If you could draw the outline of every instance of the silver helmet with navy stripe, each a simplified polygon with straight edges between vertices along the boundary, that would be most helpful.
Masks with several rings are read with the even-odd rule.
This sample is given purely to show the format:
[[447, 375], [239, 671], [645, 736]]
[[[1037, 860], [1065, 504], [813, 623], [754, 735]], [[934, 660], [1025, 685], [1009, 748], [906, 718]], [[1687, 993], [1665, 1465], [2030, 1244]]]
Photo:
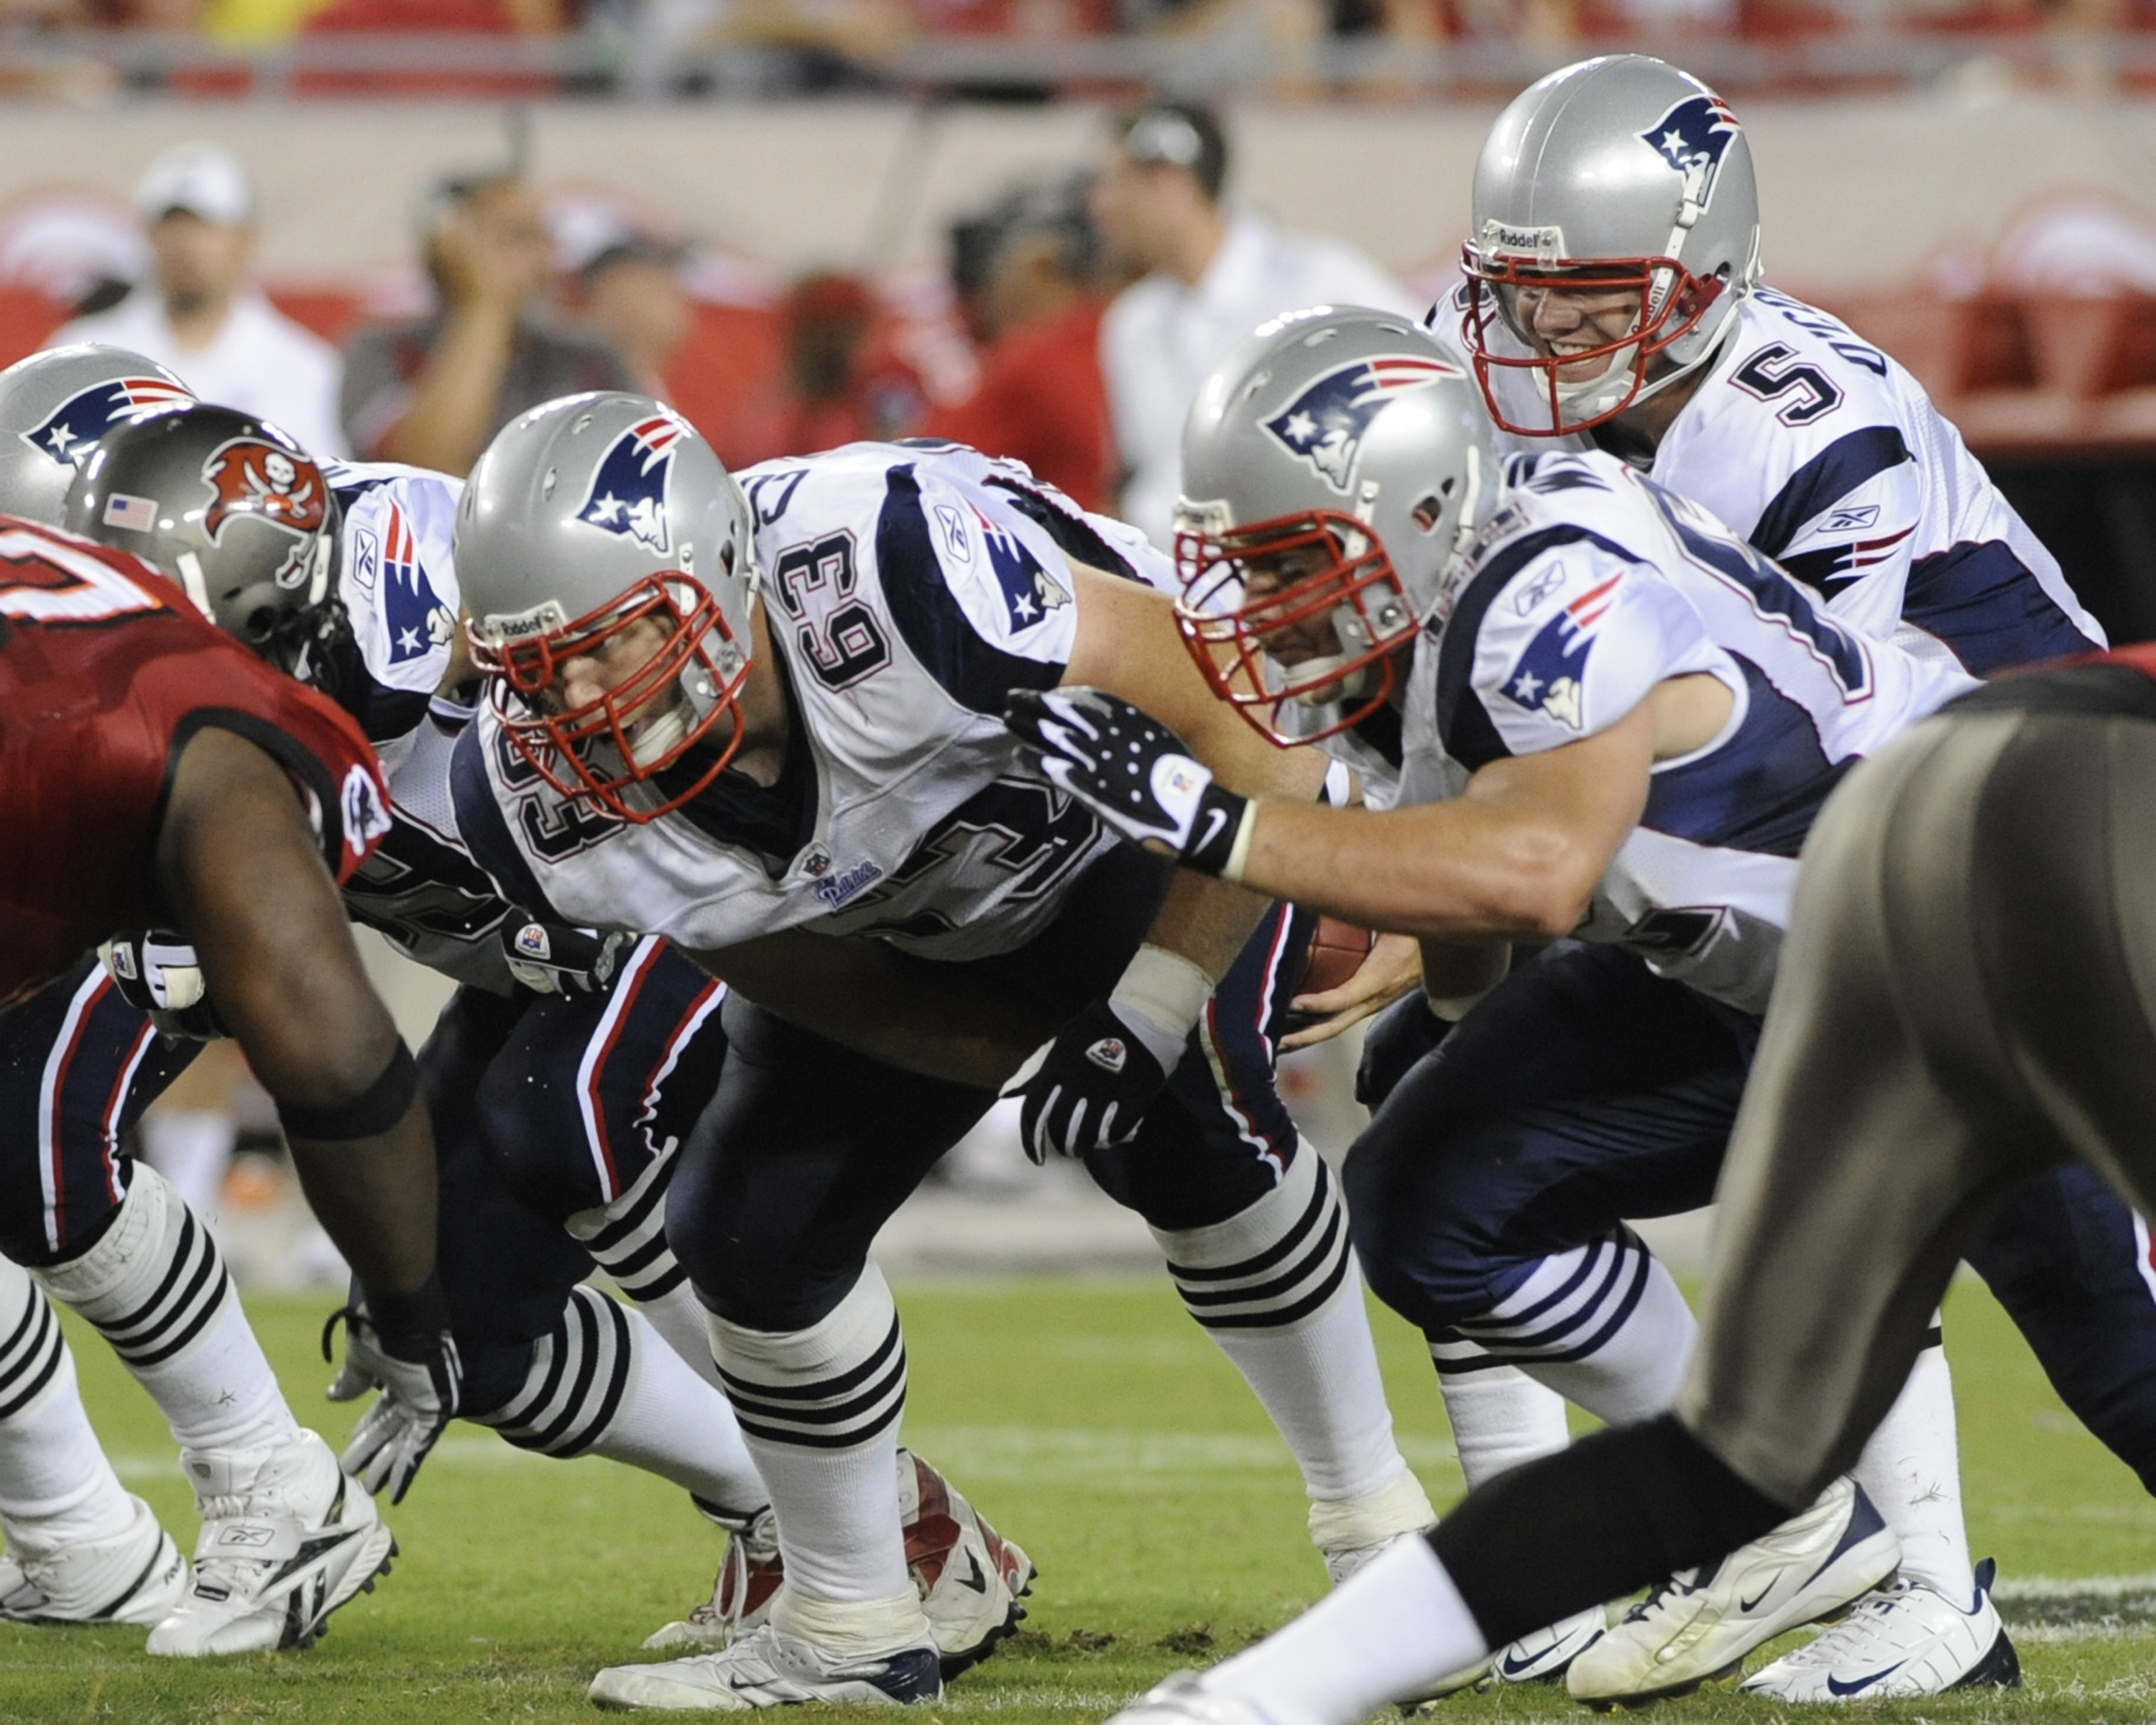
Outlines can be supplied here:
[[1697, 368], [1713, 355], [1760, 275], [1758, 198], [1748, 141], [1734, 113], [1709, 87], [1687, 73], [1649, 55], [1620, 54], [1586, 60], [1544, 76], [1508, 105], [1486, 138], [1474, 175], [1471, 236], [1465, 249], [1462, 332], [1494, 416], [1506, 429], [1533, 435], [1561, 435], [1599, 424]]
[[154, 413], [192, 403], [193, 397], [177, 376], [141, 353], [104, 344], [80, 343], [32, 354], [0, 372], [0, 512], [53, 526], [61, 526], [67, 495], [79, 463], [106, 433]]
[[1315, 307], [1272, 320], [1249, 337], [1207, 378], [1184, 427], [1176, 546], [1182, 629], [1199, 666], [1218, 693], [1276, 742], [1310, 742], [1356, 723], [1388, 699], [1418, 629], [1441, 610], [1448, 574], [1486, 513], [1496, 482], [1492, 427], [1466, 370], [1426, 331], [1397, 315], [1359, 308]]
[[180, 586], [201, 614], [279, 667], [303, 676], [313, 669], [311, 650], [344, 630], [344, 617], [335, 591], [341, 512], [323, 474], [311, 456], [275, 426], [234, 409], [188, 401], [108, 431], [85, 458], [71, 480], [61, 524], [69, 530], [141, 557]]
[[628, 820], [646, 822], [685, 803], [713, 779], [740, 744], [737, 696], [749, 672], [751, 610], [757, 584], [752, 511], [740, 486], [696, 430], [670, 408], [649, 397], [610, 391], [562, 398], [526, 412], [500, 432], [470, 473], [459, 511], [453, 543], [475, 661], [489, 678], [489, 696], [514, 747], [557, 791]]

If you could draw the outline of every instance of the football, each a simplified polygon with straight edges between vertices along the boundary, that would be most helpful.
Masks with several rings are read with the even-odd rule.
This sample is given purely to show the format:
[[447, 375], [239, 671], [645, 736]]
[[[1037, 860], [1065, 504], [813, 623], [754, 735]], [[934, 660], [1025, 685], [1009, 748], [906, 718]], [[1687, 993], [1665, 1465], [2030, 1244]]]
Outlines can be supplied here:
[[1299, 995], [1329, 991], [1346, 983], [1363, 963], [1372, 947], [1373, 937], [1370, 931], [1328, 916], [1321, 917], [1309, 948], [1306, 965], [1300, 983], [1293, 992]]

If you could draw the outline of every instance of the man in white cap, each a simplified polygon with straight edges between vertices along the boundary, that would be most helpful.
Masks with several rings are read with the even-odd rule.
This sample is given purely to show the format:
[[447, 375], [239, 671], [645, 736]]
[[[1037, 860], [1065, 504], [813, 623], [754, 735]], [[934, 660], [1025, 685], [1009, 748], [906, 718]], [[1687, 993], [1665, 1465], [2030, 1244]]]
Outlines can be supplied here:
[[201, 398], [270, 420], [317, 456], [344, 455], [347, 445], [336, 412], [341, 365], [335, 348], [277, 311], [246, 275], [256, 231], [254, 189], [237, 158], [218, 145], [198, 142], [177, 146], [155, 159], [137, 186], [135, 200], [151, 243], [156, 276], [110, 310], [70, 322], [50, 337], [49, 346], [94, 341], [141, 352], [169, 367]]
[[1114, 147], [1091, 197], [1091, 214], [1111, 253], [1144, 274], [1111, 303], [1101, 326], [1101, 362], [1124, 475], [1119, 514], [1165, 549], [1172, 547], [1173, 512], [1181, 489], [1180, 442], [1184, 421], [1206, 376], [1260, 322], [1320, 302], [1414, 314], [1419, 302], [1363, 253], [1336, 240], [1286, 232], [1221, 198], [1229, 161], [1224, 134], [1211, 110], [1191, 102], [1155, 100], [1125, 115], [1116, 128]]

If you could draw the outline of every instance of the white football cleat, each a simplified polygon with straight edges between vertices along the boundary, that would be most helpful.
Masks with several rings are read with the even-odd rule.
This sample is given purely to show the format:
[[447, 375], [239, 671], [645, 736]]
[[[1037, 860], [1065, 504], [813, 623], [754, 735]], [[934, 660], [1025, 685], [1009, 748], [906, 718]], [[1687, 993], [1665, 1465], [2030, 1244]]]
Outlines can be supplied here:
[[2021, 1681], [2018, 1656], [1989, 1594], [1996, 1566], [1988, 1558], [1977, 1567], [1975, 1604], [1968, 1609], [1928, 1585], [1902, 1583], [1862, 1599], [1847, 1619], [1744, 1681], [1740, 1691], [1793, 1702], [1830, 1702], [1856, 1699], [1931, 1696], [1964, 1687], [2019, 1688]]
[[764, 1622], [783, 1578], [775, 1515], [768, 1506], [741, 1520], [706, 1508], [705, 1512], [729, 1531], [729, 1541], [718, 1568], [711, 1597], [696, 1606], [685, 1620], [670, 1622], [644, 1640], [644, 1648], [654, 1651], [683, 1647], [713, 1651], [725, 1647]]
[[1845, 1477], [1834, 1482], [1815, 1506], [1703, 1571], [1686, 1571], [1659, 1587], [1573, 1662], [1566, 1676], [1570, 1695], [1594, 1707], [1609, 1707], [1685, 1693], [1734, 1671], [1747, 1654], [1780, 1635], [1835, 1612], [1886, 1580], [1900, 1563], [1900, 1543], [1859, 1486]]
[[603, 1708], [742, 1711], [803, 1702], [904, 1704], [939, 1699], [942, 1694], [939, 1652], [933, 1641], [927, 1639], [891, 1651], [865, 1656], [834, 1656], [779, 1630], [768, 1621], [723, 1651], [665, 1662], [605, 1668], [598, 1673], [588, 1690], [588, 1700]]
[[150, 1635], [146, 1650], [152, 1655], [192, 1657], [309, 1647], [323, 1631], [327, 1617], [387, 1572], [397, 1547], [370, 1494], [340, 1471], [336, 1455], [317, 1434], [303, 1429], [295, 1440], [265, 1451], [186, 1451], [182, 1464], [196, 1486], [203, 1520], [197, 1546], [192, 1585]]
[[1596, 1607], [1522, 1638], [1501, 1651], [1491, 1665], [1490, 1675], [1502, 1683], [1554, 1683], [1564, 1678], [1572, 1663], [1605, 1634], [1608, 1623], [1603, 1608]]
[[898, 1485], [907, 1563], [939, 1653], [942, 1677], [952, 1679], [990, 1656], [997, 1643], [1011, 1635], [1027, 1614], [1022, 1600], [1030, 1589], [1036, 1568], [1023, 1550], [1001, 1536], [932, 1465], [903, 1448], [898, 1451]]
[[31, 1624], [123, 1624], [148, 1626], [160, 1622], [186, 1594], [188, 1563], [144, 1501], [129, 1494], [132, 1518], [121, 1532], [99, 1539], [75, 1541], [44, 1555], [0, 1554], [0, 1620]]
[[1172, 1675], [1115, 1714], [1107, 1725], [1314, 1725], [1304, 1715], [1284, 1709], [1264, 1707], [1240, 1697], [1207, 1692], [1199, 1674], [1183, 1671]]

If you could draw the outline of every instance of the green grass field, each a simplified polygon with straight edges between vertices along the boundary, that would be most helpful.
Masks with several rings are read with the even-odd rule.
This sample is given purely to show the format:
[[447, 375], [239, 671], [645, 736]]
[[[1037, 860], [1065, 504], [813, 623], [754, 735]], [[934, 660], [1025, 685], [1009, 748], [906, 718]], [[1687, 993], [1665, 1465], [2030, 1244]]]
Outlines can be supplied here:
[[[1294, 1470], [1240, 1382], [1183, 1313], [1161, 1283], [1034, 1282], [901, 1287], [914, 1368], [907, 1440], [937, 1461], [1041, 1566], [1026, 1632], [952, 1688], [934, 1717], [989, 1716], [1009, 1722], [1096, 1720], [1165, 1671], [1216, 1658], [1286, 1620], [1323, 1587]], [[187, 1666], [141, 1656], [142, 1631], [0, 1629], [0, 1720], [182, 1722], [595, 1719], [583, 1691], [594, 1668], [635, 1656], [640, 1638], [706, 1590], [718, 1539], [675, 1489], [603, 1461], [559, 1463], [521, 1455], [480, 1429], [460, 1425], [444, 1442], [394, 1522], [404, 1554], [377, 1593], [346, 1609], [313, 1652]], [[2156, 1713], [2156, 1507], [2058, 1404], [2021, 1343], [1979, 1286], [1960, 1286], [1948, 1306], [1948, 1331], [1961, 1399], [1966, 1483], [1975, 1549], [1997, 1554], [2029, 1680], [2022, 1694], [1866, 1705], [1871, 1717], [2147, 1722]], [[95, 1336], [73, 1331], [90, 1409], [123, 1476], [188, 1545], [195, 1522], [162, 1422]], [[1438, 1395], [1417, 1337], [1382, 1311], [1376, 1320], [1404, 1450], [1441, 1507], [1460, 1490]], [[301, 1415], [337, 1439], [346, 1416], [322, 1402], [315, 1342], [326, 1301], [252, 1301], [254, 1319]], [[1559, 1692], [1511, 1690], [1455, 1698], [1442, 1712], [1460, 1722], [1584, 1715]], [[1717, 1690], [1661, 1709], [1672, 1720], [1774, 1719], [1781, 1711]], [[2030, 1584], [2107, 1577], [2087, 1589]]]

